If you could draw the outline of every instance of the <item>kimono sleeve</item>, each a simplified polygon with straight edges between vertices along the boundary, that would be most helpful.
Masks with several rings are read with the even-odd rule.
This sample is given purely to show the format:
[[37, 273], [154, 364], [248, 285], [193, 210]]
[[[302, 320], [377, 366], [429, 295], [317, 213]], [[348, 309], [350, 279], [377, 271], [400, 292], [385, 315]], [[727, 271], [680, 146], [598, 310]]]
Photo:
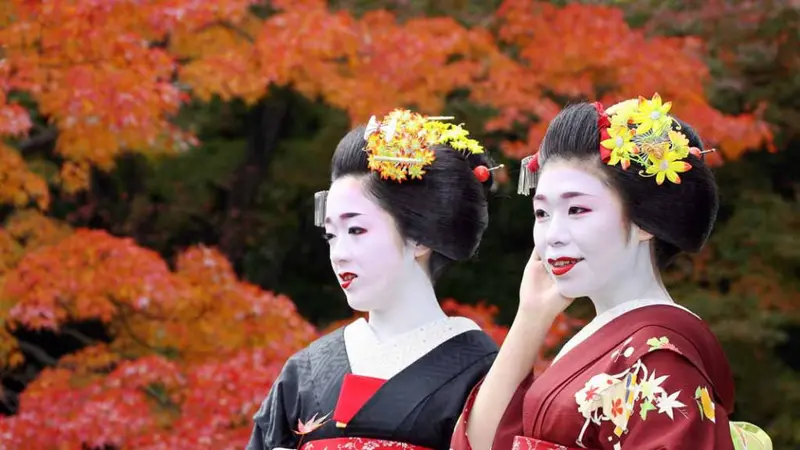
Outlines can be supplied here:
[[697, 367], [679, 353], [671, 350], [661, 350], [648, 353], [638, 360], [634, 372], [637, 376], [626, 378], [626, 387], [619, 395], [604, 399], [604, 408], [610, 420], [601, 422], [597, 443], [604, 449], [614, 450], [623, 449], [671, 449], [690, 448], [700, 450], [722, 450], [733, 449], [728, 418], [724, 408], [715, 404], [713, 388]]
[[293, 432], [292, 427], [296, 422], [297, 412], [297, 407], [299, 403], [298, 390], [298, 371], [296, 361], [289, 359], [253, 418], [254, 424], [246, 450], [273, 450], [279, 448], [297, 448], [297, 435]]
[[[522, 434], [522, 413], [525, 395], [534, 381], [534, 376], [530, 373], [518, 386], [505, 411], [496, 431], [492, 446], [495, 449], [511, 449], [515, 436]], [[474, 402], [483, 380], [473, 388], [459, 418], [451, 440], [450, 450], [472, 450], [467, 433], [467, 425]]]

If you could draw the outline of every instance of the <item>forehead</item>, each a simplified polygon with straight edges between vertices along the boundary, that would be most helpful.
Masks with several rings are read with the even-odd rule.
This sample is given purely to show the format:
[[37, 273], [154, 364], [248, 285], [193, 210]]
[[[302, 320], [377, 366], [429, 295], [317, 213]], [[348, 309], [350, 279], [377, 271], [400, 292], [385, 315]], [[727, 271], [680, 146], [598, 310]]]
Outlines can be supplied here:
[[543, 169], [537, 184], [536, 191], [536, 195], [542, 195], [546, 197], [557, 197], [566, 192], [575, 192], [593, 195], [594, 196], [608, 196], [612, 195], [610, 188], [605, 184], [601, 178], [582, 167], [576, 164], [565, 161], [554, 161], [550, 164], [546, 165]]
[[381, 210], [371, 197], [367, 196], [363, 186], [363, 180], [354, 177], [347, 176], [338, 179], [332, 183], [327, 196], [326, 205], [326, 216], [333, 219], [344, 213], [356, 213], [365, 214], [374, 213]]

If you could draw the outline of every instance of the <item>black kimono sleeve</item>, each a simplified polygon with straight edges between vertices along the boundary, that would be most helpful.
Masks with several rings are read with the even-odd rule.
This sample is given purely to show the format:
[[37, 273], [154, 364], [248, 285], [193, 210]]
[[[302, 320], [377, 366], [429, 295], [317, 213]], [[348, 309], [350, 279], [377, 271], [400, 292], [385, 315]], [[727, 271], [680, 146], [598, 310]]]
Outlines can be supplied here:
[[292, 422], [292, 418], [298, 417], [299, 396], [298, 387], [298, 370], [296, 358], [292, 357], [288, 360], [253, 419], [255, 423], [246, 450], [271, 450], [278, 447], [283, 448], [297, 448], [297, 436], [292, 429], [298, 425]]

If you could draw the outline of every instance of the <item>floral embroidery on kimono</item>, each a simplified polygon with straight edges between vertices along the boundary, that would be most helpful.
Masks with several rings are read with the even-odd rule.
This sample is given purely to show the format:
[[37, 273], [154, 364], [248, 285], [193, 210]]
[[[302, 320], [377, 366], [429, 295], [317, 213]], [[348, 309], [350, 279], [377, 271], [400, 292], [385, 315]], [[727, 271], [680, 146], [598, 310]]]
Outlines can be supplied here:
[[[575, 396], [579, 411], [586, 420], [576, 443], [584, 449], [583, 438], [589, 424], [599, 425], [606, 420], [615, 426], [613, 433], [619, 439], [628, 430], [627, 425], [636, 405], [639, 405], [639, 414], [643, 421], [652, 413], [665, 415], [674, 420], [676, 411], [688, 417], [684, 410], [688, 406], [677, 399], [682, 390], [667, 392], [661, 385], [671, 375], [667, 374], [657, 374], [655, 370], [650, 370], [639, 357], [628, 369], [616, 374], [601, 373], [593, 376]], [[695, 395], [703, 417], [714, 420], [714, 406], [710, 399], [707, 389], [698, 387]], [[651, 351], [665, 349], [680, 353], [667, 337], [648, 339], [646, 343]], [[634, 352], [632, 346], [611, 353], [612, 359], [616, 360], [619, 356], [630, 357]], [[621, 442], [616, 442], [614, 448], [621, 448]], [[625, 347], [631, 340], [623, 342], [621, 347]]]
[[712, 422], [716, 422], [715, 407], [710, 395], [707, 387], [698, 386], [694, 395], [696, 401], [700, 412], [700, 416], [702, 420], [709, 420]]
[[675, 352], [681, 354], [677, 347], [670, 343], [668, 337], [664, 336], [659, 338], [655, 338], [648, 339], [647, 344], [649, 347], [649, 351], [664, 349], [670, 350]]

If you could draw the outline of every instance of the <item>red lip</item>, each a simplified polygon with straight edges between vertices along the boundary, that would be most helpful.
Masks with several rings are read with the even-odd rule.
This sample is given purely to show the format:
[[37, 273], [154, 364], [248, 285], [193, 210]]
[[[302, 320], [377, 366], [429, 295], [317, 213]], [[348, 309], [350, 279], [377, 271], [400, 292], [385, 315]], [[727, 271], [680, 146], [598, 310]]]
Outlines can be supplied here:
[[[576, 259], [577, 258], [560, 257], [556, 259], [548, 259], [548, 264], [550, 265], [551, 271], [555, 276], [560, 276], [564, 275], [570, 271], [576, 264], [583, 260], [582, 258]], [[557, 266], [553, 265], [556, 263], [561, 263]]]
[[343, 289], [347, 289], [355, 278], [357, 278], [357, 274], [356, 274], [349, 272], [342, 272], [344, 273], [339, 273], [338, 275], [340, 279], [340, 284]]

